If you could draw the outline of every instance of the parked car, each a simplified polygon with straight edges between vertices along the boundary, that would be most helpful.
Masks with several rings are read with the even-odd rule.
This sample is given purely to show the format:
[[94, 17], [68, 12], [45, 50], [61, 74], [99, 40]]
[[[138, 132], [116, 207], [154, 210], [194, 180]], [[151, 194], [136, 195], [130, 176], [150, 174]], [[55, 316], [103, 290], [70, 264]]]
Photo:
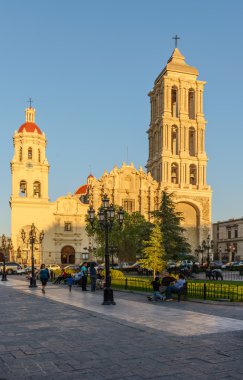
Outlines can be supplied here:
[[230, 269], [233, 265], [235, 262], [229, 262], [227, 263], [222, 265], [221, 269], [223, 269], [230, 270]]
[[[18, 263], [14, 262], [6, 262], [5, 265], [5, 269], [6, 273], [10, 275], [10, 274], [14, 274], [18, 272], [16, 271], [19, 269], [21, 269], [21, 267]], [[2, 273], [3, 267], [4, 266], [3, 263], [0, 263], [0, 273]]]
[[166, 265], [167, 269], [171, 269], [176, 268], [176, 262], [172, 261], [168, 261]]
[[[32, 266], [28, 266], [25, 268], [25, 272], [28, 273], [32, 272]], [[35, 266], [34, 268], [35, 272], [39, 270], [40, 269]]]
[[23, 266], [19, 265], [18, 269], [17, 270], [16, 274], [20, 275], [27, 274], [26, 268]]
[[74, 273], [78, 271], [80, 271], [80, 266], [78, 265], [76, 265], [72, 264], [74, 265], [69, 265], [64, 267], [64, 269], [65, 271], [70, 273]]
[[50, 264], [45, 267], [49, 270], [60, 270], [61, 269], [60, 265], [56, 264]]
[[146, 274], [152, 271], [148, 268], [144, 268], [143, 265], [142, 267], [143, 263], [139, 261], [140, 262], [137, 262], [131, 265], [132, 266], [128, 266], [125, 268], [123, 268], [123, 271], [126, 272], [135, 272], [139, 274]]
[[221, 269], [223, 264], [221, 261], [213, 261], [211, 262], [210, 263], [210, 268], [213, 269]]
[[180, 262], [179, 266], [182, 267], [190, 267], [190, 269], [193, 265], [193, 261], [189, 260], [184, 260], [180, 261]]
[[243, 261], [237, 261], [239, 262], [235, 262], [232, 264], [232, 268], [233, 267], [243, 266]]

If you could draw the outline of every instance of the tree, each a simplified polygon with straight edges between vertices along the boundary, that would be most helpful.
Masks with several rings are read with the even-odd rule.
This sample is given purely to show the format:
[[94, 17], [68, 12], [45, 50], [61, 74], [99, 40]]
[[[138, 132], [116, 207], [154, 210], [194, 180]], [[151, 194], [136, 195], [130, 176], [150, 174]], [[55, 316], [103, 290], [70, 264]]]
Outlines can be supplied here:
[[160, 226], [161, 232], [163, 236], [163, 241], [165, 252], [165, 256], [166, 260], [179, 260], [181, 253], [188, 254], [191, 252], [191, 248], [184, 234], [185, 230], [181, 225], [181, 223], [184, 219], [181, 213], [176, 211], [175, 208], [176, 206], [173, 200], [173, 194], [168, 194], [165, 189], [162, 193], [162, 201], [159, 210], [152, 213], [156, 218], [156, 219]]
[[163, 245], [163, 234], [161, 233], [161, 229], [159, 224], [155, 224], [151, 232], [149, 240], [145, 241], [144, 242], [145, 247], [143, 250], [144, 256], [141, 262], [142, 267], [150, 269], [154, 270], [153, 271], [153, 276], [155, 277], [157, 272], [161, 272], [165, 268], [166, 264], [165, 259], [165, 253]]
[[[119, 261], [136, 261], [136, 257], [141, 254], [143, 246], [143, 240], [149, 238], [150, 233], [152, 226], [151, 222], [146, 221], [144, 217], [138, 212], [130, 213], [124, 212], [124, 219], [122, 227], [121, 229], [118, 222], [115, 219], [113, 224], [112, 229], [109, 234], [109, 247], [117, 247], [116, 255]], [[104, 257], [104, 232], [100, 226], [97, 217], [95, 217], [94, 224], [92, 228], [87, 220], [86, 229], [88, 235], [93, 237], [95, 241], [97, 247], [96, 254], [97, 257]]]

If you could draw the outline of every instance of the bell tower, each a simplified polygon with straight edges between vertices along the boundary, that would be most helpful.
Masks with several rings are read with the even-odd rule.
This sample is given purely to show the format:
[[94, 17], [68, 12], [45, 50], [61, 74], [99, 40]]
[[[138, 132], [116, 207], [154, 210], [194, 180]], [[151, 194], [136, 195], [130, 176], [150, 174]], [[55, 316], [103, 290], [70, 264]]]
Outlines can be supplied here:
[[[47, 141], [45, 135], [35, 122], [35, 109], [30, 106], [25, 111], [26, 120], [14, 134], [13, 139], [14, 152], [12, 160], [10, 164], [12, 180], [12, 186], [10, 199], [11, 215], [11, 234], [15, 253], [19, 250], [23, 243], [21, 239], [21, 230], [23, 229], [28, 233], [33, 222], [40, 230], [44, 228], [46, 220], [48, 220], [49, 199], [48, 194], [48, 186], [49, 164], [46, 157], [46, 147]], [[27, 260], [29, 253], [28, 248], [21, 252]], [[38, 257], [40, 261], [40, 253]]]
[[156, 79], [153, 88], [149, 93], [151, 108], [151, 118], [148, 132], [149, 146], [149, 155], [147, 163], [147, 169], [162, 188], [174, 193], [178, 210], [184, 213], [184, 225], [187, 230], [189, 240], [193, 248], [197, 248], [202, 239], [204, 239], [211, 228], [211, 189], [206, 180], [207, 158], [205, 150], [205, 132], [206, 122], [203, 111], [203, 94], [205, 82], [197, 79], [198, 75], [197, 69], [187, 64], [184, 57], [176, 46], [165, 67]]
[[30, 107], [25, 110], [26, 118], [26, 122], [15, 132], [13, 137], [14, 151], [14, 155], [11, 162], [12, 186], [11, 203], [20, 199], [21, 201], [30, 200], [37, 202], [48, 201], [48, 181], [49, 165], [46, 156], [46, 145], [47, 143], [45, 135], [35, 123], [35, 108]]

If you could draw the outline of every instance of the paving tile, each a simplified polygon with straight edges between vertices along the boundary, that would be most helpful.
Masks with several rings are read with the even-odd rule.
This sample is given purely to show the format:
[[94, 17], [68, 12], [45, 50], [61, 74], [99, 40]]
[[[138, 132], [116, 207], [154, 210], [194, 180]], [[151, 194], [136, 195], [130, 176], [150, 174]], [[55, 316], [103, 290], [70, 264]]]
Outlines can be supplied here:
[[[1, 304], [6, 306], [0, 309], [0, 336], [2, 337], [0, 345], [0, 380], [3, 373], [6, 380], [70, 379], [75, 380], [139, 380], [143, 379], [164, 380], [193, 380], [234, 379], [238, 380], [243, 378], [243, 339], [243, 327], [242, 308], [236, 307], [233, 312], [229, 306], [201, 305], [193, 305], [189, 303], [173, 304], [148, 305], [140, 295], [116, 293], [117, 307], [105, 307], [101, 305], [102, 294], [87, 294], [87, 298], [76, 288], [70, 296], [64, 287], [47, 288], [47, 297], [42, 296], [39, 287], [35, 293], [24, 287], [22, 281], [12, 279], [2, 293]], [[0, 283], [0, 292], [4, 285]], [[137, 312], [140, 318], [135, 320]]]

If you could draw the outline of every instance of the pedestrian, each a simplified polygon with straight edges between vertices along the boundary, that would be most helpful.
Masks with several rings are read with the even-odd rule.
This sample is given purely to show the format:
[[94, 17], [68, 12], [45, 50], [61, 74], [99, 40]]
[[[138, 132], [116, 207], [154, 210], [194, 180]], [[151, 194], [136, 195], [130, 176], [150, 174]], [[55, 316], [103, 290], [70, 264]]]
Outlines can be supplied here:
[[103, 289], [104, 285], [104, 276], [102, 274], [102, 269], [100, 268], [98, 268], [96, 278], [97, 276], [96, 283], [96, 289]]
[[45, 264], [41, 264], [40, 272], [39, 273], [39, 277], [42, 284], [42, 293], [45, 294], [45, 288], [48, 280], [50, 276], [49, 273], [48, 269], [45, 266]]
[[151, 283], [152, 286], [154, 291], [153, 294], [153, 296], [149, 296], [147, 297], [149, 301], [157, 301], [157, 299], [164, 300], [165, 298], [165, 296], [160, 293], [160, 279], [159, 277], [155, 277], [155, 278]]
[[81, 267], [81, 271], [82, 277], [81, 276], [82, 282], [82, 291], [87, 291], [87, 287], [86, 289], [87, 283], [88, 271], [87, 266], [87, 262], [84, 262]]
[[223, 275], [221, 269], [217, 268], [212, 270], [212, 274], [213, 280], [216, 276], [216, 280], [218, 280], [220, 278], [222, 281], [223, 279]]
[[90, 278], [91, 286], [91, 290], [93, 293], [96, 289], [96, 286], [97, 274], [94, 264], [95, 263], [91, 263], [90, 266]]
[[61, 273], [54, 282], [54, 284], [60, 284], [62, 280], [65, 284], [66, 277], [67, 279], [67, 274], [65, 270], [66, 269], [62, 269]]
[[71, 274], [68, 274], [67, 277], [67, 279], [66, 279], [69, 289], [70, 293], [71, 292], [73, 283], [73, 278]]

